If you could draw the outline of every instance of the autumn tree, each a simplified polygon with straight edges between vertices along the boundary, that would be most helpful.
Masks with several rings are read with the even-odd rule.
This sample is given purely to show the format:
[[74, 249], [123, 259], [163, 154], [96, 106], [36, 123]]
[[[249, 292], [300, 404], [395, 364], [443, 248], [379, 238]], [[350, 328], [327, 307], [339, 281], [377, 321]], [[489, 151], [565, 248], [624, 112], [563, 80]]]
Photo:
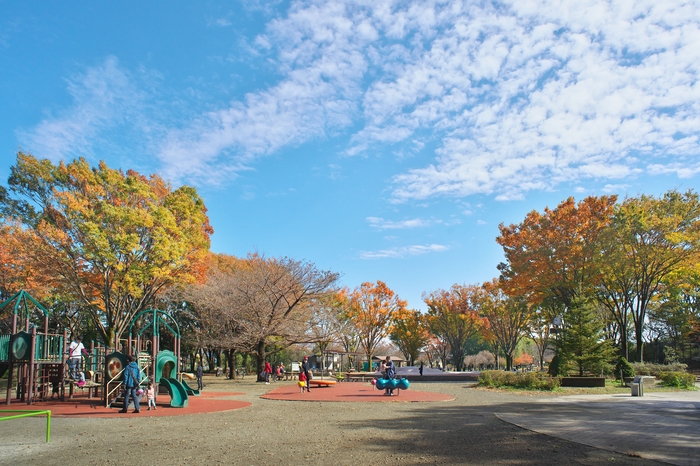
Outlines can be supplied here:
[[696, 271], [700, 249], [700, 199], [697, 193], [690, 191], [683, 193], [669, 191], [660, 198], [644, 195], [626, 200], [615, 209], [614, 219], [607, 243], [608, 247], [603, 262], [609, 270], [602, 279], [604, 289], [601, 300], [613, 314], [623, 329], [623, 345], [626, 350], [626, 319], [631, 315], [636, 343], [636, 360], [643, 361], [643, 339], [648, 310], [654, 299], [667, 286], [673, 286], [674, 281]]
[[237, 326], [238, 340], [247, 342], [251, 351], [256, 353], [258, 360], [258, 373], [262, 371], [264, 362], [268, 355], [296, 343], [308, 343], [308, 324], [316, 302], [327, 298], [334, 290], [334, 286], [339, 277], [337, 273], [319, 270], [313, 263], [285, 257], [279, 258], [269, 258], [259, 254], [251, 254], [246, 258], [244, 266], [234, 270], [222, 284], [226, 292], [228, 305], [231, 310], [231, 320]]
[[491, 342], [502, 351], [506, 359], [506, 370], [513, 370], [513, 358], [517, 347], [520, 342], [527, 334], [531, 326], [532, 308], [523, 297], [511, 297], [505, 294], [499, 285], [498, 280], [494, 280], [483, 285], [485, 293], [481, 295], [480, 306], [481, 315], [487, 319], [489, 324], [484, 330], [484, 334], [487, 340]]
[[532, 341], [536, 349], [539, 363], [540, 370], [544, 370], [545, 353], [550, 344], [550, 333], [552, 318], [543, 313], [541, 308], [537, 308], [531, 315], [529, 330], [529, 337]]
[[509, 296], [526, 298], [531, 306], [538, 306], [551, 323], [555, 317], [565, 317], [577, 300], [588, 299], [597, 290], [602, 273], [600, 257], [602, 253], [600, 240], [612, 222], [616, 197], [612, 196], [586, 197], [578, 205], [572, 197], [560, 203], [555, 209], [545, 208], [542, 214], [536, 211], [529, 212], [521, 224], [499, 225], [500, 235], [495, 239], [503, 248], [506, 260], [497, 267], [501, 272], [500, 282], [503, 289]]
[[[309, 320], [307, 324], [307, 341], [315, 344], [320, 352], [322, 356], [332, 344], [342, 340], [342, 333], [345, 327], [344, 317], [349, 305], [349, 298], [346, 289], [343, 289], [331, 292], [326, 295], [313, 300], [309, 303], [312, 310], [309, 316]], [[322, 365], [325, 364], [325, 358], [321, 357]], [[322, 366], [321, 370], [325, 370], [325, 366]]]
[[578, 296], [590, 296], [600, 277], [599, 257], [600, 253], [599, 236], [612, 220], [615, 196], [587, 197], [577, 205], [571, 197], [561, 203], [554, 209], [545, 208], [543, 215], [536, 211], [529, 212], [521, 224], [499, 225], [500, 235], [495, 239], [503, 248], [507, 262], [499, 264], [502, 287], [510, 296], [525, 296], [533, 304], [541, 304], [547, 297], [555, 298], [566, 309]]
[[407, 303], [402, 300], [382, 281], [378, 281], [374, 284], [370, 282], [363, 283], [350, 294], [350, 305], [348, 316], [357, 330], [360, 344], [371, 367], [372, 357], [381, 341], [391, 333], [393, 321], [397, 314], [405, 309]]
[[234, 256], [210, 253], [207, 258], [208, 262], [207, 272], [205, 281], [171, 289], [167, 294], [168, 302], [185, 302], [185, 307], [178, 310], [176, 318], [185, 329], [183, 342], [196, 351], [205, 347], [225, 351], [229, 364], [229, 376], [235, 379], [235, 353], [241, 351], [249, 352], [254, 349], [255, 343], [251, 337], [244, 332], [239, 308], [232, 305], [237, 298], [234, 277], [237, 272], [248, 267], [247, 262]]
[[396, 344], [410, 365], [414, 365], [419, 356], [421, 349], [425, 347], [430, 337], [428, 322], [427, 316], [416, 310], [403, 309], [398, 312], [394, 318], [394, 324], [391, 332], [389, 336], [392, 342]]
[[438, 290], [429, 294], [424, 294], [423, 298], [428, 308], [428, 312], [431, 332], [439, 338], [448, 343], [453, 365], [457, 371], [463, 370], [467, 347], [469, 340], [488, 325], [488, 321], [479, 315], [479, 306], [482, 299], [483, 289], [477, 285], [460, 285], [454, 284], [450, 290]]
[[39, 240], [31, 252], [30, 262], [42, 275], [52, 277], [53, 287], [82, 305], [108, 346], [115, 346], [136, 313], [152, 305], [160, 292], [170, 285], [195, 281], [203, 276], [201, 265], [209, 247], [209, 239], [212, 232], [203, 202], [194, 188], [186, 186], [174, 189], [155, 174], [147, 177], [133, 171], [124, 172], [110, 168], [103, 162], [93, 168], [83, 159], [57, 165], [20, 152], [8, 182], [10, 188], [0, 200], [0, 208], [5, 216], [16, 219]]

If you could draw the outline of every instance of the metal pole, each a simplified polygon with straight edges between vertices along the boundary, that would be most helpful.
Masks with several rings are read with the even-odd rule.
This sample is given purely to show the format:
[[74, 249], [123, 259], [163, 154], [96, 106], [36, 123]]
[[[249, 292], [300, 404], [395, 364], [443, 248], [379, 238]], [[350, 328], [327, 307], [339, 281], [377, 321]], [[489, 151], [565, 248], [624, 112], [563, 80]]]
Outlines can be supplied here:
[[26, 391], [27, 393], [27, 404], [30, 405], [32, 404], [34, 395], [34, 383], [35, 365], [39, 366], [38, 365], [35, 360], [36, 345], [37, 339], [37, 334], [36, 327], [33, 327], [31, 335], [30, 356], [28, 368], [27, 387]]

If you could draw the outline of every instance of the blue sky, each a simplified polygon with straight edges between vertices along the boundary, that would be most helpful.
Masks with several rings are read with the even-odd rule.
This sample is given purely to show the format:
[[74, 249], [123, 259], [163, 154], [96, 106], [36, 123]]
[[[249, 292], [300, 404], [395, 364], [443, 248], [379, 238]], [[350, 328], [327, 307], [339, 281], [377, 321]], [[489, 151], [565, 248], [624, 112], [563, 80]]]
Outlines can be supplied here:
[[495, 278], [502, 253], [495, 241], [499, 223], [519, 223], [528, 211], [558, 204], [568, 196], [659, 194], [670, 189], [697, 189], [700, 166], [700, 5], [693, 1], [490, 1], [204, 2], [13, 2], [0, 0], [0, 179], [4, 184], [18, 149], [55, 161], [83, 156], [92, 162], [161, 175], [176, 184], [193, 184], [205, 199], [215, 229], [212, 250], [242, 256], [254, 250], [273, 256], [288, 255], [343, 274], [342, 283], [352, 288], [364, 281], [383, 280], [414, 308], [425, 309], [420, 295], [458, 283], [478, 283]]

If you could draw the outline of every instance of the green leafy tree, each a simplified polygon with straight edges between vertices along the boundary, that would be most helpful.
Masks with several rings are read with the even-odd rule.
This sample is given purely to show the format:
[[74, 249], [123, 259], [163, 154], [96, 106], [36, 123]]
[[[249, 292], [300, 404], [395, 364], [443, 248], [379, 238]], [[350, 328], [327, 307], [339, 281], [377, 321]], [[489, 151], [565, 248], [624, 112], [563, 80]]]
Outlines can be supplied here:
[[609, 340], [605, 339], [603, 322], [600, 317], [600, 311], [590, 303], [582, 300], [576, 300], [565, 315], [563, 337], [561, 341], [561, 358], [573, 366], [580, 377], [587, 373], [596, 374], [602, 370], [607, 371], [610, 367], [610, 362], [613, 358], [615, 352]]

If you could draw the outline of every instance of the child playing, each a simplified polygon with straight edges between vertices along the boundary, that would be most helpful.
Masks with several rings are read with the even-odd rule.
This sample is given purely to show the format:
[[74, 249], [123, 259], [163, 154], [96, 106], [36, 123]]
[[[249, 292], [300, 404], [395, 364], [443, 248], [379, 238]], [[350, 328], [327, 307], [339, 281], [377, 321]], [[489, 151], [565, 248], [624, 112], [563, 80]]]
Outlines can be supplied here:
[[306, 375], [302, 372], [300, 372], [299, 375], [299, 380], [298, 385], [300, 389], [300, 393], [303, 393], [305, 389], [306, 385]]
[[156, 409], [155, 398], [155, 389], [152, 382], [149, 382], [148, 387], [146, 393], [147, 400], [148, 402], [148, 410], [151, 410], [151, 406], [155, 411]]

